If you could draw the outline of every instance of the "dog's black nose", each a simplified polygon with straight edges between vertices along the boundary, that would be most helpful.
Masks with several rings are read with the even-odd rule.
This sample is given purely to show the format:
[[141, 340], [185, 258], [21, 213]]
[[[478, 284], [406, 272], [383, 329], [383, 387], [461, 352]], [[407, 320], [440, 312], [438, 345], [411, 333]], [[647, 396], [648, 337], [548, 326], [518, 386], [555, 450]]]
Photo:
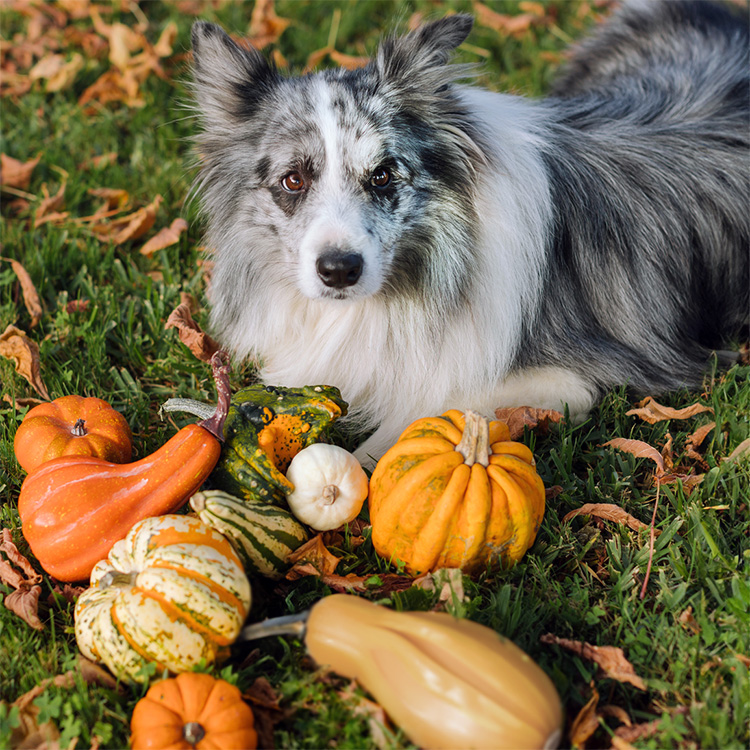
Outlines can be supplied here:
[[326, 286], [339, 289], [354, 285], [358, 280], [362, 273], [364, 262], [361, 254], [353, 253], [329, 252], [320, 256], [317, 261], [316, 268], [318, 275]]

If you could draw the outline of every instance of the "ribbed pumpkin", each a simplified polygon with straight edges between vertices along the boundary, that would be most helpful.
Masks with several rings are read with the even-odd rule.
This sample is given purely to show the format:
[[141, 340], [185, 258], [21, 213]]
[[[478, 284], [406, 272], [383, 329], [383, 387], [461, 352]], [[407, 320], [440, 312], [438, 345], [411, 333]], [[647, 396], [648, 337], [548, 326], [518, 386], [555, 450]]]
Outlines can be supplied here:
[[125, 418], [105, 401], [99, 398], [69, 395], [36, 406], [27, 413], [14, 436], [14, 452], [19, 463], [26, 472], [31, 472], [45, 462], [63, 455], [93, 456], [116, 463], [128, 463], [132, 456], [131, 431]]
[[503, 422], [489, 420], [476, 412], [451, 410], [441, 416], [420, 419], [410, 425], [377, 464], [370, 481], [369, 505], [373, 543], [378, 554], [394, 561], [401, 560], [412, 574], [448, 567], [461, 568], [467, 572], [498, 563], [508, 566], [518, 561], [534, 541], [544, 512], [545, 502], [544, 486], [535, 469], [532, 453], [524, 444], [510, 440], [507, 426]]
[[185, 750], [205, 748], [215, 750], [252, 750], [257, 747], [257, 737], [252, 709], [243, 700], [238, 687], [204, 673], [187, 672], [154, 684], [136, 705], [132, 714], [130, 746], [132, 750]]
[[235, 640], [250, 608], [251, 598], [250, 586], [237, 553], [225, 537], [196, 518], [182, 515], [171, 514], [145, 519], [134, 526], [125, 538], [114, 544], [107, 559], [99, 562], [92, 571], [90, 587], [78, 599], [75, 609], [75, 631], [79, 649], [89, 659], [104, 663], [117, 677], [143, 682], [142, 668], [150, 662], [176, 673], [190, 670], [203, 660], [209, 664], [220, 657]]

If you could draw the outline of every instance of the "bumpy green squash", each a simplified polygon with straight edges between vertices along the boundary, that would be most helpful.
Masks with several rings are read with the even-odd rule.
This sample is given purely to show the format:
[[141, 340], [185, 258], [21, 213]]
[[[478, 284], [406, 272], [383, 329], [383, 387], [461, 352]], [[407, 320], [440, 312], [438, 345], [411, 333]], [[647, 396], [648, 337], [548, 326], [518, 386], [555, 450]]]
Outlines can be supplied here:
[[209, 479], [210, 487], [247, 499], [259, 499], [282, 507], [286, 505], [285, 496], [295, 488], [285, 475], [291, 459], [302, 449], [318, 441], [325, 430], [337, 419], [347, 413], [347, 405], [337, 388], [330, 386], [306, 386], [298, 388], [287, 388], [257, 384], [240, 390], [234, 394], [225, 425], [225, 440], [220, 458]]

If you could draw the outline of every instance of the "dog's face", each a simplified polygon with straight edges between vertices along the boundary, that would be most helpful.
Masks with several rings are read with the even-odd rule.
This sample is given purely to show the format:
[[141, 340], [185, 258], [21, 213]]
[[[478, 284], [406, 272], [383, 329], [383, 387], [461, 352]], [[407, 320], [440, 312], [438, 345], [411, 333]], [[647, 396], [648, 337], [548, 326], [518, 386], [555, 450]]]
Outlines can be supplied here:
[[[371, 64], [356, 71], [334, 70], [296, 78], [283, 78], [257, 51], [238, 46], [217, 26], [200, 22], [193, 29], [195, 91], [203, 129], [197, 141], [202, 170], [198, 189], [209, 220], [209, 232], [218, 249], [217, 262], [233, 267], [225, 275], [252, 273], [256, 279], [268, 272], [268, 283], [290, 285], [308, 299], [355, 300], [396, 290], [421, 290], [428, 284], [459, 283], [461, 269], [446, 269], [449, 244], [465, 245], [470, 234], [472, 177], [476, 148], [450, 83], [455, 74], [445, 65], [449, 52], [464, 40], [471, 27], [471, 18], [455, 15], [383, 44]], [[436, 273], [430, 257], [441, 247], [443, 273]], [[228, 257], [223, 246], [234, 248]]]

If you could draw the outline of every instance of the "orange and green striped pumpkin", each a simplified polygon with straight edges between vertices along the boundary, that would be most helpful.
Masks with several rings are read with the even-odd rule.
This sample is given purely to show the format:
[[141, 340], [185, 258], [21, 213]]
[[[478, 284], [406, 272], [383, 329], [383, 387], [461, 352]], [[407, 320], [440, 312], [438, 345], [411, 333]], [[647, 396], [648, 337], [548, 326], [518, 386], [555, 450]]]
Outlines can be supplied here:
[[103, 663], [118, 677], [138, 682], [146, 680], [144, 667], [150, 663], [174, 673], [189, 671], [201, 662], [212, 663], [223, 655], [238, 635], [251, 605], [250, 585], [238, 555], [225, 537], [195, 517], [169, 514], [145, 519], [137, 523], [123, 540], [114, 544], [107, 559], [98, 562], [91, 573], [91, 586], [78, 599], [75, 609], [75, 632], [79, 649], [89, 659]]

